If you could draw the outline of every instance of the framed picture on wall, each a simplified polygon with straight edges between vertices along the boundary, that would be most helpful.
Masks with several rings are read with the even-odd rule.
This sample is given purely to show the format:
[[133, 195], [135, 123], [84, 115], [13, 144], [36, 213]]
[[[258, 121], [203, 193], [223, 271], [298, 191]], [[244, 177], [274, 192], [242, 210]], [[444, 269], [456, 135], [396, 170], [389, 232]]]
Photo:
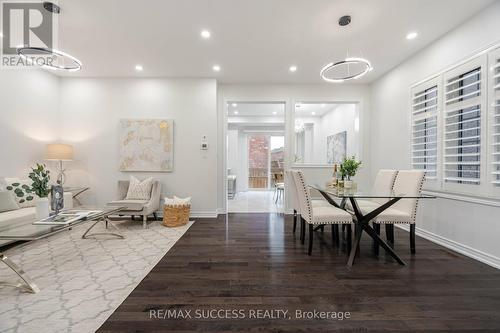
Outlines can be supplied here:
[[120, 171], [169, 172], [173, 171], [173, 120], [165, 119], [122, 119], [120, 122], [120, 158], [119, 167]]
[[327, 137], [327, 164], [341, 164], [346, 156], [347, 131], [343, 131]]

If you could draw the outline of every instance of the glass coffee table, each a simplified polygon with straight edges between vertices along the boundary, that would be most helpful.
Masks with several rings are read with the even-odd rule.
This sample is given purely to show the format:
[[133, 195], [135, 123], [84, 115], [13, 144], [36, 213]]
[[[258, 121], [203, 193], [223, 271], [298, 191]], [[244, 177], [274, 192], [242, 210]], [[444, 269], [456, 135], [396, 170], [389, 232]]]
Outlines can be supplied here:
[[[111, 235], [122, 239], [126, 238], [120, 232], [118, 228], [108, 217], [115, 214], [126, 208], [124, 207], [109, 207], [105, 206], [101, 207], [82, 206], [73, 209], [67, 210], [72, 212], [77, 211], [101, 211], [65, 225], [39, 225], [30, 223], [6, 229], [0, 231], [0, 240], [23, 241], [36, 241], [56, 234], [62, 232], [70, 230], [78, 225], [89, 222], [93, 222], [91, 226], [86, 230], [82, 237], [84, 240], [99, 235]], [[38, 293], [40, 290], [24, 271], [22, 268], [8, 258], [5, 253], [0, 252], [0, 260], [6, 264], [10, 268], [24, 281], [26, 290], [32, 293]], [[92, 233], [90, 232], [98, 223], [104, 223], [106, 228], [106, 232]], [[113, 231], [107, 231], [111, 225]]]

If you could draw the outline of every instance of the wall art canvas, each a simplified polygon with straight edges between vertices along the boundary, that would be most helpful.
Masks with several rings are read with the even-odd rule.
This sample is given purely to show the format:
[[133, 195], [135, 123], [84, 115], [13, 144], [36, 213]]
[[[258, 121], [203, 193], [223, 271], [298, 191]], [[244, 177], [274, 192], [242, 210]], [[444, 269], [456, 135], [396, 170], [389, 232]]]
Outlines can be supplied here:
[[169, 172], [173, 170], [173, 120], [145, 119], [122, 119], [120, 122], [120, 163], [119, 165], [120, 171]]
[[342, 163], [346, 155], [347, 131], [343, 131], [327, 137], [327, 164], [337, 164]]

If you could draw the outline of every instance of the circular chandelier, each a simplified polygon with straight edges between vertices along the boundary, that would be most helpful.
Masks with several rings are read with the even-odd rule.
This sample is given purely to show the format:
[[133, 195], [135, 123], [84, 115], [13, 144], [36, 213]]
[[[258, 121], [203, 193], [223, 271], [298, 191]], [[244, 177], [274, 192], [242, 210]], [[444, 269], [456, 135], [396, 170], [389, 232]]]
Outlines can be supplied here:
[[[363, 58], [351, 58], [353, 57], [334, 63], [330, 63], [322, 68], [320, 74], [322, 79], [328, 82], [338, 83], [353, 79], [357, 79], [361, 77], [367, 73], [373, 70], [371, 63], [367, 60]], [[331, 75], [328, 73], [344, 67], [347, 66], [348, 68], [346, 75]], [[361, 67], [353, 73], [351, 73], [349, 69], [352, 64], [355, 67]]]
[[[359, 57], [349, 57], [349, 56], [341, 61], [329, 63], [320, 70], [320, 75], [323, 80], [327, 82], [338, 83], [354, 79], [358, 79], [374, 69], [371, 64], [367, 59]], [[344, 27], [348, 26], [351, 22], [351, 16], [345, 15], [340, 17], [338, 21], [339, 26]]]
[[[19, 46], [17, 50], [18, 55], [24, 60], [33, 64], [34, 62], [44, 68], [55, 70], [63, 70], [71, 72], [79, 71], [82, 67], [82, 63], [76, 58], [64, 52], [58, 50], [47, 48], [41, 47]], [[38, 63], [38, 60], [34, 60], [34, 59], [28, 55], [35, 53], [49, 56], [58, 60], [54, 62], [43, 61], [42, 63]], [[68, 64], [65, 62], [68, 61]]]

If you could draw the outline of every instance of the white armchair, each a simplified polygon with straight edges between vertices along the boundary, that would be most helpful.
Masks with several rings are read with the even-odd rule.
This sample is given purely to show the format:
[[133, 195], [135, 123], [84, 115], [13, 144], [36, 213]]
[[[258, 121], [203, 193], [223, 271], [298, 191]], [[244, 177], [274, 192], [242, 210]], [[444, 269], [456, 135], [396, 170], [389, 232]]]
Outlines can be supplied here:
[[161, 184], [157, 179], [153, 183], [149, 200], [127, 200], [126, 198], [129, 185], [129, 181], [118, 181], [118, 198], [120, 199], [108, 203], [107, 206], [119, 206], [126, 207], [126, 209], [119, 212], [120, 215], [130, 215], [134, 219], [135, 215], [142, 216], [143, 226], [146, 230], [148, 216], [152, 214], [155, 220], [157, 219], [156, 213], [160, 207]]

